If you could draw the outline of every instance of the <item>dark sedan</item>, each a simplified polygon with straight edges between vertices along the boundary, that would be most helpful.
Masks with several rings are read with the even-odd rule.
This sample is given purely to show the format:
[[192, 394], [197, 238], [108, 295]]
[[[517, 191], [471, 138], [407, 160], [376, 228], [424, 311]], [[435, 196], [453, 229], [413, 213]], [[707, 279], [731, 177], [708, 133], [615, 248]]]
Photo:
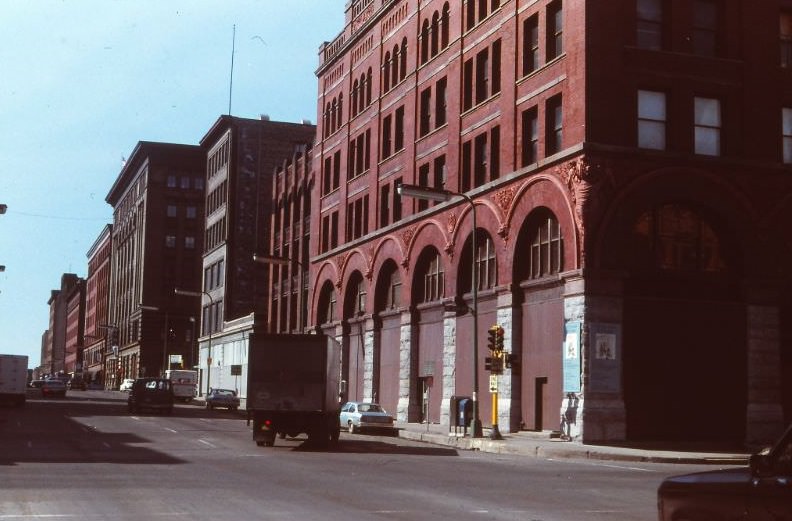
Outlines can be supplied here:
[[737, 468], [711, 471], [671, 477], [663, 481], [658, 490], [659, 521], [718, 521], [723, 520], [792, 521], [792, 425], [776, 445], [751, 457], [749, 466]]

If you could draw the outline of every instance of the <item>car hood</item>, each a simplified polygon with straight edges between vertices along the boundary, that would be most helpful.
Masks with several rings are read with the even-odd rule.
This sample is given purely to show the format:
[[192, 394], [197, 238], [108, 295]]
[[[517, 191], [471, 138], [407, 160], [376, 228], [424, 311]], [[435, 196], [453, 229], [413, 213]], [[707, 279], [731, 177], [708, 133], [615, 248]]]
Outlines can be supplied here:
[[751, 470], [747, 467], [739, 467], [741, 468], [723, 469], [689, 474], [671, 477], [664, 480], [661, 485], [659, 491], [660, 495], [678, 493], [683, 493], [690, 490], [695, 490], [697, 494], [710, 492], [720, 494], [733, 492], [740, 493], [749, 486], [751, 478]]

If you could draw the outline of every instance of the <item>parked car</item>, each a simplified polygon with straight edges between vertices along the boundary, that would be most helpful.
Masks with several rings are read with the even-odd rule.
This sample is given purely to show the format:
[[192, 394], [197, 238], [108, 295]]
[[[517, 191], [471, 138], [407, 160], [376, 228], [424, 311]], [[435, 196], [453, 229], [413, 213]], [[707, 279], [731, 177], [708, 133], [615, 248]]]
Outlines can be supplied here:
[[211, 389], [206, 397], [206, 409], [222, 408], [226, 408], [232, 411], [234, 411], [238, 409], [240, 405], [240, 400], [235, 391], [227, 389]]
[[43, 380], [40, 387], [42, 396], [46, 397], [53, 396], [65, 397], [67, 388], [65, 384], [62, 380], [58, 379]]
[[135, 380], [133, 379], [124, 379], [120, 385], [119, 388], [120, 391], [127, 392], [131, 391], [133, 385]]
[[41, 388], [43, 384], [44, 380], [38, 379], [36, 380], [32, 380], [30, 383], [30, 387], [35, 388]]
[[128, 397], [128, 408], [129, 412], [133, 413], [147, 409], [152, 410], [163, 411], [169, 414], [172, 413], [174, 405], [174, 396], [172, 386], [170, 380], [162, 378], [152, 378], [139, 378], [134, 381], [133, 385]]
[[86, 390], [87, 388], [86, 381], [81, 378], [72, 378], [67, 385], [68, 389], [73, 390]]
[[792, 425], [775, 445], [752, 456], [748, 466], [703, 472], [670, 477], [663, 481], [658, 490], [659, 521], [710, 521], [743, 519], [750, 520], [792, 520]]
[[341, 427], [347, 429], [351, 433], [355, 433], [364, 430], [386, 430], [392, 433], [395, 429], [393, 417], [386, 412], [379, 404], [368, 402], [347, 402], [341, 409], [339, 418]]

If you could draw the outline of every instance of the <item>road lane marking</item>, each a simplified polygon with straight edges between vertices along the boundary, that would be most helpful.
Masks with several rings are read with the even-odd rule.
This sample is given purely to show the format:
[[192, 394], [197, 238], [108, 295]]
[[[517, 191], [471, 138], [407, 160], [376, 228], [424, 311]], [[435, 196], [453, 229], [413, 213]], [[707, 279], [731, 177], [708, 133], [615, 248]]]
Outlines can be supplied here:
[[199, 442], [204, 444], [211, 448], [216, 448], [216, 446], [210, 442], [203, 439], [198, 439]]
[[173, 433], [178, 433], [178, 431], [176, 430], [171, 428], [165, 427], [165, 430], [169, 431]]

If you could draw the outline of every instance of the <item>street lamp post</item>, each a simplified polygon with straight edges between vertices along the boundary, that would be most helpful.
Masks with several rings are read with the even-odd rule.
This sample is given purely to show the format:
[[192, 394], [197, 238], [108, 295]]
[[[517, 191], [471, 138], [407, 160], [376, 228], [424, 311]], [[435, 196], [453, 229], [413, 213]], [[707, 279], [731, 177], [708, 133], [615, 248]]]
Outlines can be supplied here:
[[[208, 333], [208, 346], [207, 367], [206, 390], [207, 395], [209, 394], [210, 386], [211, 363], [212, 361], [212, 324], [206, 325], [206, 330]], [[211, 314], [214, 307], [214, 302], [211, 294], [205, 291], [192, 291], [175, 288], [173, 292], [177, 295], [197, 297], [204, 295], [209, 299], [210, 305], [210, 310], [209, 315], [211, 319]]]
[[479, 384], [478, 371], [478, 316], [477, 312], [478, 296], [478, 269], [476, 265], [477, 243], [476, 238], [477, 232], [475, 204], [471, 198], [465, 194], [451, 191], [415, 185], [402, 184], [397, 189], [400, 195], [428, 201], [445, 202], [456, 196], [464, 198], [471, 207], [472, 225], [472, 236], [471, 240], [472, 248], [472, 295], [473, 337], [472, 341], [473, 355], [473, 389], [472, 393], [473, 411], [473, 421], [470, 435], [475, 438], [483, 437], [483, 430], [479, 412], [478, 397]]
[[[306, 271], [304, 265], [298, 260], [286, 257], [271, 255], [253, 254], [253, 261], [257, 263], [271, 265], [289, 266], [292, 261], [300, 268], [299, 302], [300, 308], [298, 328], [300, 332], [304, 332], [306, 321], [305, 299], [304, 295], [305, 275]], [[291, 272], [289, 276], [291, 279]]]

